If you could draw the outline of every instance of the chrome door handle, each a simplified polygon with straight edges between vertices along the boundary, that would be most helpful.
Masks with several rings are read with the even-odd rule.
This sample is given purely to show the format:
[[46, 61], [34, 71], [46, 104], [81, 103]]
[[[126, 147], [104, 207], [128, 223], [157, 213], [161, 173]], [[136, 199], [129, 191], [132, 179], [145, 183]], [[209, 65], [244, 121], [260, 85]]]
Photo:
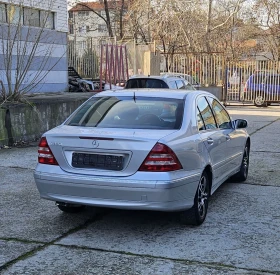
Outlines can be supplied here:
[[214, 141], [212, 138], [208, 138], [207, 141], [208, 144], [211, 145], [215, 142]]

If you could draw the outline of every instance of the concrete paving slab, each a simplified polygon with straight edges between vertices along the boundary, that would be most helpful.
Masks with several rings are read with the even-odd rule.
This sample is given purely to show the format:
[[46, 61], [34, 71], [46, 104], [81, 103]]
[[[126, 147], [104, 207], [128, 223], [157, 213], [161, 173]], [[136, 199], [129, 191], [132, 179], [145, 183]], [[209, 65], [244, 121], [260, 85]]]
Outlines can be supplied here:
[[0, 150], [0, 167], [17, 167], [22, 168], [35, 169], [36, 166], [38, 161], [38, 147], [36, 146], [32, 146], [30, 147], [24, 148], [20, 148], [4, 149]]
[[12, 261], [25, 254], [31, 251], [40, 247], [40, 244], [28, 243], [19, 242], [15, 241], [8, 241], [0, 240], [0, 266], [8, 262]]
[[40, 199], [39, 194], [34, 182], [33, 171], [26, 169], [0, 167], [0, 175], [1, 179], [0, 190], [1, 197], [0, 204], [0, 211], [1, 223], [0, 238], [6, 238], [4, 239], [14, 238], [31, 241], [49, 242], [57, 238], [71, 230], [80, 227], [89, 220], [94, 220], [95, 216], [95, 212], [90, 209], [78, 215], [68, 215], [62, 212], [56, 207], [54, 202]]
[[5, 275], [31, 274], [50, 275], [107, 275], [183, 275], [181, 274], [202, 275], [208, 274], [217, 275], [234, 275], [241, 274], [270, 275], [275, 273], [269, 272], [262, 273], [254, 270], [245, 270], [232, 267], [209, 265], [204, 265], [199, 263], [180, 261], [174, 261], [166, 259], [160, 259], [142, 256], [136, 256], [121, 254], [96, 251], [83, 249], [79, 249], [55, 246], [51, 246], [38, 252], [30, 258], [18, 262], [14, 265], [0, 274]]
[[267, 108], [248, 107], [244, 107], [240, 106], [241, 107], [228, 107], [227, 109], [229, 113], [232, 117], [233, 119], [237, 119], [240, 118], [245, 119], [248, 121], [248, 125], [247, 130], [249, 134], [253, 134], [256, 130], [260, 129], [274, 121], [275, 121], [280, 118], [280, 108], [279, 106], [275, 106]]
[[246, 184], [267, 185], [280, 187], [280, 153], [262, 152], [257, 152], [251, 151], [250, 158], [250, 164], [248, 178], [246, 181]]
[[82, 230], [60, 240], [59, 244], [80, 246], [109, 251], [119, 251], [126, 253], [149, 255], [156, 257], [166, 257], [172, 259], [177, 259], [234, 266], [238, 268], [246, 268], [261, 271], [280, 271], [280, 245], [279, 241], [280, 215], [275, 209], [275, 205], [267, 202], [278, 201], [280, 194], [280, 189], [276, 187], [247, 185], [243, 184], [231, 184], [227, 183], [212, 196], [207, 219], [201, 227], [187, 227], [181, 226], [174, 220], [175, 214], [142, 212], [113, 211], [101, 221], [97, 222]]
[[280, 120], [277, 120], [271, 124], [262, 129], [261, 129], [252, 135], [252, 144], [251, 148], [253, 151], [260, 152], [267, 152], [265, 151], [272, 152], [276, 152], [280, 153]]

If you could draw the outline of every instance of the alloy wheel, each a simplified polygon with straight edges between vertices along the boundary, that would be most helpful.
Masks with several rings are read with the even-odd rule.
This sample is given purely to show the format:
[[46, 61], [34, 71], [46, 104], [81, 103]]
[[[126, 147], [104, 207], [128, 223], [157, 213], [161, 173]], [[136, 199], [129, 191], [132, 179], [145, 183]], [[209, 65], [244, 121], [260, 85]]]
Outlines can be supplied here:
[[260, 95], [256, 97], [254, 102], [256, 106], [260, 107], [261, 106], [265, 106], [265, 100], [263, 96], [261, 95]]
[[247, 177], [249, 165], [249, 152], [248, 154], [249, 150], [247, 145], [244, 150], [244, 153], [242, 163], [244, 172], [244, 176]]
[[197, 198], [198, 208], [198, 213], [200, 217], [200, 218], [204, 218], [207, 212], [209, 191], [207, 179], [205, 175], [202, 175], [202, 176], [199, 183], [198, 190]]

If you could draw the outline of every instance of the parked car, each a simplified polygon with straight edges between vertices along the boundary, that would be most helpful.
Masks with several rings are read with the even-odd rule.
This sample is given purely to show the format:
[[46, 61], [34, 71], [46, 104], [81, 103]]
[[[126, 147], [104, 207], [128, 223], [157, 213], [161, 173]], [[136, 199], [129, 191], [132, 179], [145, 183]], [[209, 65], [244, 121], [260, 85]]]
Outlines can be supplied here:
[[173, 77], [171, 76], [179, 77], [184, 79], [190, 83], [194, 88], [199, 89], [201, 88], [201, 86], [199, 82], [195, 80], [196, 79], [192, 76], [187, 74], [179, 73], [170, 72], [168, 73], [161, 73], [160, 75], [164, 76], [168, 76]]
[[238, 181], [246, 181], [249, 164], [250, 138], [246, 130], [247, 121], [242, 119], [232, 120], [226, 110], [215, 96], [203, 91], [194, 91], [159, 89], [150, 90], [146, 89], [139, 90], [127, 89], [129, 90], [107, 91], [96, 94], [79, 107], [63, 124], [43, 134], [39, 144], [38, 155], [38, 163], [34, 173], [35, 181], [42, 198], [55, 201], [59, 209], [65, 212], [79, 212], [87, 205], [99, 207], [167, 211], [179, 212], [183, 224], [200, 225], [206, 218], [209, 198], [225, 180], [232, 176]]
[[164, 75], [165, 76], [148, 76], [138, 75], [130, 78], [127, 82], [125, 86], [125, 89], [138, 88], [160, 89], [178, 89], [195, 90], [195, 88], [187, 81], [179, 77], [172, 77]]
[[252, 94], [246, 97], [250, 98], [250, 97], [254, 100], [254, 104], [259, 107], [265, 107], [271, 103], [276, 102], [280, 102], [280, 74], [268, 73], [263, 72], [260, 72], [253, 74], [250, 76], [246, 82], [244, 89], [244, 93], [250, 93]]

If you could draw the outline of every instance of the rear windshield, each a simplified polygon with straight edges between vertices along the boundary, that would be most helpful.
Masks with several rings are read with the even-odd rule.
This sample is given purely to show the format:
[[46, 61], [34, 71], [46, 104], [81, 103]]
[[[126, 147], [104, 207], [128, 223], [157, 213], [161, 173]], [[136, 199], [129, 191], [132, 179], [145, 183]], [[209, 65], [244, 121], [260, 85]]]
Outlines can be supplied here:
[[183, 100], [181, 99], [138, 97], [93, 97], [82, 105], [75, 114], [68, 119], [65, 124], [72, 126], [78, 126], [104, 128], [115, 128], [138, 129], [178, 129], [181, 127], [183, 110]]
[[127, 81], [126, 88], [168, 88], [168, 86], [164, 81], [159, 79], [145, 78], [138, 78], [136, 79], [131, 79]]

